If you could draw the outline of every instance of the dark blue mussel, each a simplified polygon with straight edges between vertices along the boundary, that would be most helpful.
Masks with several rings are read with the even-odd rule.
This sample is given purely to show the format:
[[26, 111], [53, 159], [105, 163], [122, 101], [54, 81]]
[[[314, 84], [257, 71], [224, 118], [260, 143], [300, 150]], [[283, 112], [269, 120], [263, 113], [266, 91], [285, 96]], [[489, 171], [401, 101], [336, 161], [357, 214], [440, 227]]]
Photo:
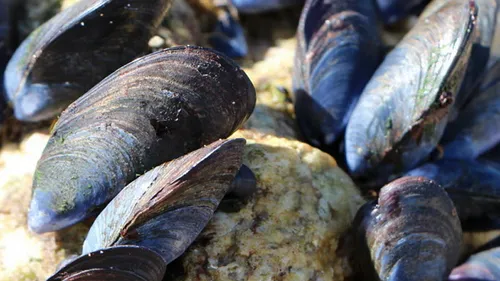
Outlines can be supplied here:
[[[101, 273], [112, 273], [118, 269], [130, 275], [135, 274], [140, 276], [149, 275], [137, 280], [154, 281], [162, 280], [165, 266], [182, 254], [199, 234], [211, 218], [219, 203], [229, 188], [242, 162], [244, 139], [233, 139], [231, 140], [220, 140], [172, 161], [161, 165], [149, 171], [125, 187], [106, 207], [93, 224], [84, 243], [82, 257], [70, 261], [49, 280], [74, 280], [63, 278], [69, 275], [81, 275], [83, 271], [90, 271], [88, 279], [82, 278], [82, 280], [93, 280], [96, 269]], [[146, 252], [135, 257], [121, 257], [119, 253], [132, 250]], [[128, 268], [118, 261], [137, 260], [142, 263]], [[94, 259], [84, 258], [88, 255], [96, 255]], [[115, 263], [115, 268], [109, 266], [111, 262]], [[102, 262], [105, 258], [111, 259], [107, 262]]]
[[462, 230], [452, 202], [444, 190], [437, 183], [422, 177], [403, 177], [392, 182], [383, 187], [380, 192], [378, 202], [373, 201], [366, 204], [358, 211], [354, 223], [356, 234], [357, 271], [360, 276], [354, 280], [379, 280], [392, 281], [431, 280], [440, 281], [446, 278], [457, 262], [462, 241]]
[[495, 163], [491, 161], [481, 159], [473, 160], [442, 159], [434, 163], [428, 163], [407, 173], [406, 176], [422, 176], [434, 180], [446, 190], [456, 206], [464, 230], [484, 230], [500, 228], [500, 163]]
[[244, 14], [254, 14], [267, 12], [300, 5], [304, 3], [304, 0], [231, 0], [231, 4], [237, 9], [239, 13]]
[[377, 6], [380, 13], [382, 19], [386, 24], [390, 24], [394, 23], [399, 20], [405, 18], [406, 16], [420, 12], [430, 0], [376, 0]]
[[448, 280], [451, 281], [496, 281], [500, 280], [500, 247], [496, 247], [476, 254], [471, 256], [465, 263], [455, 268], [451, 273]]
[[473, 159], [477, 157], [493, 147], [500, 142], [500, 62], [497, 62], [488, 72], [479, 92], [473, 96], [471, 100], [463, 110], [459, 114], [457, 119], [448, 125], [442, 138], [441, 143], [444, 147], [444, 158], [467, 159]]
[[148, 42], [166, 13], [171, 0], [81, 0], [72, 6], [64, 10], [31, 33], [16, 51], [9, 63], [5, 75], [6, 95], [12, 104], [16, 118], [26, 121], [38, 121], [51, 118], [57, 115], [71, 103], [112, 72], [144, 53], [148, 50]]
[[374, 3], [370, 0], [335, 0], [331, 1], [321, 0], [307, 0], [302, 12], [297, 33], [298, 42], [295, 59], [293, 82], [293, 96], [297, 121], [302, 132], [308, 141], [315, 146], [330, 146], [342, 134], [360, 94], [381, 60], [381, 44], [376, 25], [376, 19]]
[[458, 90], [465, 72], [471, 48], [477, 13], [476, 7], [468, 1], [450, 1], [426, 17], [420, 17], [416, 25], [386, 57], [365, 88], [352, 114], [346, 129], [345, 146], [347, 164], [354, 178], [383, 179], [394, 173], [410, 170], [427, 157], [438, 144], [448, 120], [448, 114], [453, 105], [455, 96]]
[[226, 138], [242, 125], [253, 111], [256, 99], [254, 87], [244, 72], [229, 58], [212, 50], [196, 47], [178, 47], [159, 51], [136, 60], [121, 68], [109, 76], [72, 104], [64, 111], [56, 124], [46, 147], [37, 165], [33, 183], [33, 195], [28, 216], [29, 227], [36, 232], [54, 231], [71, 225], [87, 217], [110, 201], [119, 191], [140, 174], [164, 162], [178, 157], [221, 138]]
[[223, 53], [232, 58], [237, 58], [246, 56], [248, 53], [248, 47], [243, 28], [239, 22], [232, 16], [228, 9], [223, 8], [218, 15], [218, 19], [216, 23], [214, 31], [210, 35], [208, 39], [209, 44], [216, 50]]

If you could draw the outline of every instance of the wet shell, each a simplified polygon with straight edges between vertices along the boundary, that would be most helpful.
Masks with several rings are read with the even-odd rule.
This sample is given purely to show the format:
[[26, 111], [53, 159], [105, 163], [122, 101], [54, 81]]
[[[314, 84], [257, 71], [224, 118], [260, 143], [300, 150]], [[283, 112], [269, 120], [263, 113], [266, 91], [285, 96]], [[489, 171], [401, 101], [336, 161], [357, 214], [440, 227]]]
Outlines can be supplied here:
[[47, 281], [75, 281], [79, 280], [90, 281], [112, 280], [129, 281], [161, 281], [166, 271], [166, 265], [161, 256], [152, 251], [145, 248], [134, 246], [121, 246], [100, 250], [83, 255], [77, 258], [57, 271], [54, 275], [48, 278]]
[[34, 191], [29, 213], [28, 224], [34, 232], [54, 231], [73, 224], [83, 219], [112, 199], [120, 190], [139, 175], [156, 166], [219, 139], [228, 137], [249, 117], [255, 105], [255, 89], [246, 75], [233, 61], [218, 53], [198, 47], [178, 47], [157, 52], [134, 61], [112, 74], [71, 105], [61, 116], [55, 126], [51, 137], [37, 165], [33, 183]]
[[500, 246], [474, 255], [469, 258], [465, 263], [455, 268], [451, 273], [448, 280], [451, 281], [493, 281], [500, 280]]
[[432, 163], [428, 163], [407, 173], [407, 176], [422, 176], [434, 180], [445, 189], [454, 203], [458, 212], [464, 230], [486, 230], [496, 226], [495, 219], [500, 217], [500, 187], [498, 183], [500, 182], [500, 164], [485, 160], [443, 160]]
[[347, 126], [345, 143], [347, 164], [353, 175], [357, 177], [386, 177], [391, 174], [413, 168], [430, 154], [437, 144], [442, 135], [448, 120], [448, 115], [462, 80], [467, 64], [472, 42], [475, 19], [477, 12], [476, 8], [468, 2], [458, 4], [451, 1], [427, 17], [421, 17], [415, 26], [387, 56], [364, 90]]
[[380, 280], [406, 280], [444, 280], [457, 262], [460, 249], [462, 234], [459, 220], [452, 202], [442, 188], [433, 181], [418, 177], [404, 177], [390, 183], [381, 189], [377, 205], [373, 203], [368, 203], [358, 211], [355, 221], [358, 232], [357, 236], [358, 240], [357, 254], [365, 257], [370, 255], [373, 265], [363, 264], [365, 274], [364, 279], [356, 280], [371, 280], [369, 269], [374, 268]]
[[138, 245], [154, 251], [161, 255], [167, 264], [181, 255], [199, 234], [211, 218], [220, 201], [229, 189], [232, 181], [241, 165], [245, 140], [241, 139], [220, 140], [190, 153], [182, 157], [157, 167], [135, 180], [121, 191], [106, 207], [93, 224], [83, 245], [83, 254], [118, 245]]
[[444, 158], [457, 159], [473, 159], [477, 157], [493, 147], [500, 142], [500, 61], [490, 69], [481, 89], [460, 113], [457, 119], [448, 125], [441, 141], [444, 146]]
[[53, 118], [71, 103], [112, 72], [147, 51], [148, 42], [167, 11], [171, 0], [81, 0], [60, 13], [31, 33], [16, 51], [9, 63], [5, 76], [6, 94], [13, 106], [16, 118], [25, 121], [37, 121]]
[[230, 0], [231, 4], [237, 9], [239, 13], [244, 14], [255, 14], [267, 12], [281, 9], [293, 6], [297, 6], [303, 4], [305, 0]]
[[223, 10], [219, 12], [217, 20], [214, 31], [210, 35], [208, 39], [209, 44], [216, 50], [225, 54], [233, 58], [237, 58], [246, 56], [248, 52], [248, 47], [243, 28], [239, 22], [233, 17], [227, 9], [223, 9]]
[[381, 43], [376, 27], [375, 7], [371, 0], [353, 1], [335, 0], [331, 1], [319, 0], [307, 0], [302, 13], [297, 33], [298, 41], [294, 67], [293, 86], [295, 111], [300, 129], [308, 141], [315, 146], [331, 146], [338, 137], [342, 134], [360, 94], [381, 60]]
[[396, 22], [411, 14], [417, 13], [421, 11], [430, 0], [376, 0], [377, 5], [383, 21], [387, 24], [391, 24]]

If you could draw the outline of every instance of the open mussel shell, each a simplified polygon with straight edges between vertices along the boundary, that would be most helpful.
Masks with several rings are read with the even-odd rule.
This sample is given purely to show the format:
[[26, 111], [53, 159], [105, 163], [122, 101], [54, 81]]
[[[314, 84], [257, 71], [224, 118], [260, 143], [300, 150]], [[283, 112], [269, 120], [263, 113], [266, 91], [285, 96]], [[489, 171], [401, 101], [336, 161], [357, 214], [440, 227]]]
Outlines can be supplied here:
[[406, 16], [420, 12], [430, 0], [376, 0], [377, 6], [382, 19], [386, 24], [392, 24], [406, 17]]
[[444, 158], [465, 159], [473, 159], [492, 148], [500, 142], [500, 61], [489, 70], [487, 75], [480, 90], [460, 113], [457, 119], [448, 125], [441, 141], [444, 147]]
[[388, 184], [382, 188], [379, 195], [378, 204], [368, 203], [357, 212], [354, 225], [357, 229], [357, 253], [362, 257], [370, 256], [372, 264], [360, 264], [365, 278], [355, 280], [370, 280], [373, 269], [377, 272], [379, 280], [406, 280], [444, 280], [456, 264], [460, 250], [462, 235], [461, 225], [452, 202], [444, 190], [439, 185], [432, 181], [421, 177], [403, 177]]
[[499, 227], [500, 217], [500, 164], [495, 163], [487, 160], [448, 160], [444, 159], [433, 163], [428, 163], [407, 173], [406, 176], [422, 176], [434, 180], [445, 189], [454, 203], [461, 221], [464, 230], [486, 230]]
[[331, 1], [319, 0], [307, 0], [302, 12], [297, 33], [298, 42], [295, 58], [293, 81], [293, 97], [298, 124], [300, 129], [308, 141], [315, 146], [331, 146], [342, 133], [349, 119], [351, 113], [364, 87], [380, 62], [382, 55], [381, 44], [378, 32], [376, 28], [376, 15], [373, 1], [369, 0], [353, 1], [335, 0]]
[[126, 245], [128, 246], [120, 246], [102, 249], [82, 255], [61, 268], [53, 275], [46, 280], [49, 281], [75, 281], [79, 280], [86, 281], [116, 280], [125, 281], [158, 281], [162, 280], [166, 270], [166, 265], [162, 257], [153, 251], [142, 247]]
[[198, 47], [177, 47], [156, 52], [136, 60], [120, 69], [105, 79], [65, 110], [54, 127], [51, 137], [37, 165], [33, 183], [34, 191], [28, 217], [29, 227], [36, 232], [54, 231], [73, 224], [83, 219], [112, 199], [124, 187], [139, 175], [164, 162], [178, 157], [221, 138], [226, 138], [242, 125], [252, 112], [256, 102], [255, 89], [246, 74], [230, 59], [211, 50]]
[[16, 118], [25, 121], [38, 121], [51, 118], [57, 115], [71, 103], [108, 75], [148, 50], [148, 42], [167, 11], [171, 0], [81, 0], [60, 13], [31, 33], [16, 51], [9, 63], [5, 76], [6, 94], [13, 106]]
[[83, 254], [116, 245], [135, 245], [145, 247], [154, 251], [161, 255], [167, 264], [183, 253], [199, 234], [211, 218], [219, 203], [229, 189], [232, 182], [241, 164], [245, 139], [232, 139], [217, 141], [207, 146], [194, 151], [182, 157], [159, 166], [148, 172], [131, 183], [120, 192], [107, 206], [98, 217], [90, 229], [83, 246]]
[[398, 172], [406, 171], [416, 166], [432, 152], [442, 135], [448, 120], [448, 114], [451, 108], [465, 72], [473, 38], [470, 34], [474, 31], [477, 9], [467, 1], [459, 3], [451, 1], [427, 17], [420, 17], [416, 25], [387, 56], [365, 88], [352, 114], [346, 129], [345, 150], [348, 167], [355, 177], [372, 178], [382, 178]]
[[500, 246], [489, 250], [472, 255], [465, 263], [453, 269], [448, 279], [450, 281], [495, 281], [500, 280]]

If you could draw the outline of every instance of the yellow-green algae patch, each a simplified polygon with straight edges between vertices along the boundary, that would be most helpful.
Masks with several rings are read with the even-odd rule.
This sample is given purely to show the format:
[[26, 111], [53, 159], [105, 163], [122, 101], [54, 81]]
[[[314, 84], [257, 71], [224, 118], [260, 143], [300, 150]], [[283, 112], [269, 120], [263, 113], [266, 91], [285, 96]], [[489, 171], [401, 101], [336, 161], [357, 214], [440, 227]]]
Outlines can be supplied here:
[[247, 144], [244, 154], [244, 163], [254, 171], [258, 181], [258, 191], [246, 206], [237, 212], [231, 213], [217, 212], [211, 222], [182, 258], [182, 262], [186, 275], [181, 280], [342, 280], [350, 273], [346, 257], [337, 255], [340, 237], [349, 227], [357, 209], [364, 202], [352, 181], [336, 164], [335, 160], [327, 154], [304, 143], [292, 140], [241, 130], [232, 137], [243, 137], [247, 139]]

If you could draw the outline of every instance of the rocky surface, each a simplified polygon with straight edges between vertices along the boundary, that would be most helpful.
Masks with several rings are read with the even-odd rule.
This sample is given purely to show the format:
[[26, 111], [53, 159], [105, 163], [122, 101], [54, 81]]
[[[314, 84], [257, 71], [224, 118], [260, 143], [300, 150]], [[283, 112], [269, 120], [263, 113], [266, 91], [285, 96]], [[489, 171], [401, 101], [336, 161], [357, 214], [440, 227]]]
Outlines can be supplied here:
[[256, 173], [258, 191], [250, 201], [237, 212], [218, 212], [197, 240], [181, 259], [184, 272], [177, 280], [343, 280], [349, 273], [349, 268], [345, 257], [337, 254], [341, 236], [349, 227], [357, 209], [363, 201], [352, 181], [337, 165], [332, 157], [306, 144], [293, 140], [242, 130], [234, 135], [248, 139], [243, 161]]

